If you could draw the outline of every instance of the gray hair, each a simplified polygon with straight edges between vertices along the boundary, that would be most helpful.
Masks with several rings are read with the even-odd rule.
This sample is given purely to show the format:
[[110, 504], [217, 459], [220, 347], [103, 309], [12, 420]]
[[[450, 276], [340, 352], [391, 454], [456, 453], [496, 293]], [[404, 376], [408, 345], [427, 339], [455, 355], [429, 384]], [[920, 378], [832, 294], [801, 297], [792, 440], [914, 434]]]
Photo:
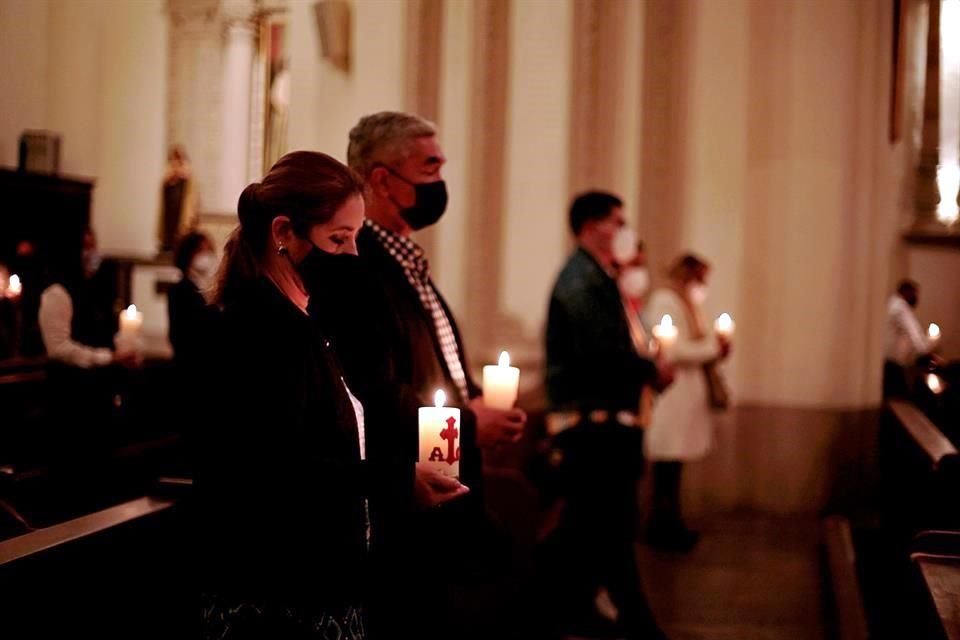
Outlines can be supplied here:
[[436, 128], [433, 123], [414, 114], [385, 111], [363, 117], [350, 131], [347, 155], [348, 165], [365, 179], [377, 163], [391, 165], [401, 162], [407, 158], [412, 151], [412, 141], [417, 138], [436, 135]]

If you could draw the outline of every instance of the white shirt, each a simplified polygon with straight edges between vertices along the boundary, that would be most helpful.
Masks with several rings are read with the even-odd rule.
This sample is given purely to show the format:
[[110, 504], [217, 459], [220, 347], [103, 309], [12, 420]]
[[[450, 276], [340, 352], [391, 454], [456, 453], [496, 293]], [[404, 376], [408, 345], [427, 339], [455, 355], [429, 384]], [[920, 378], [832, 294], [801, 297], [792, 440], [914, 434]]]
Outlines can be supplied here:
[[932, 345], [922, 328], [912, 308], [900, 295], [895, 294], [888, 300], [887, 315], [887, 328], [885, 358], [904, 366], [911, 366], [917, 358], [930, 352]]
[[347, 385], [345, 380], [341, 377], [342, 382], [350, 400], [354, 411], [358, 430], [359, 448], [361, 460], [366, 460], [365, 433], [365, 417], [363, 405], [354, 395]]
[[109, 365], [114, 358], [111, 349], [89, 347], [73, 340], [71, 333], [73, 310], [72, 298], [62, 285], [54, 284], [44, 290], [41, 296], [38, 318], [38, 322], [44, 344], [48, 357], [76, 367], [87, 369]]
[[[353, 394], [342, 377], [341, 380], [346, 390], [354, 411], [357, 425], [359, 442], [359, 448], [361, 460], [366, 460], [365, 433], [365, 426], [364, 409], [362, 404]], [[366, 544], [368, 550], [370, 546], [371, 530], [371, 525], [369, 511], [369, 501], [364, 499], [365, 534]]]

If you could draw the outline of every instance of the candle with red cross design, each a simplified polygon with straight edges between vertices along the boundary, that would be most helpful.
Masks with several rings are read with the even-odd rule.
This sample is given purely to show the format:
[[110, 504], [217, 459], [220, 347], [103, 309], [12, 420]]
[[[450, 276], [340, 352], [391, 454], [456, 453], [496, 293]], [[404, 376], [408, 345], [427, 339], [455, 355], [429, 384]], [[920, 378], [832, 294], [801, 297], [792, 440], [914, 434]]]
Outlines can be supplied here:
[[435, 407], [420, 407], [419, 412], [419, 462], [427, 464], [445, 475], [455, 478], [459, 478], [460, 443], [461, 425], [459, 408], [443, 407], [446, 400], [445, 393], [439, 389], [435, 395]]

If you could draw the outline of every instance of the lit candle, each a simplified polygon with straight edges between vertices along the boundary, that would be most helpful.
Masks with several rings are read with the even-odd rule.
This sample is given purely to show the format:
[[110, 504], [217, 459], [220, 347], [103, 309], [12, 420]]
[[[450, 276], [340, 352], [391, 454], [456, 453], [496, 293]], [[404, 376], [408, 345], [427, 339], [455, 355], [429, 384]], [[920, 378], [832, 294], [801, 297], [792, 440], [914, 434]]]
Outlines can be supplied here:
[[714, 327], [717, 334], [729, 340], [732, 338], [735, 330], [735, 323], [728, 313], [723, 313], [715, 321]]
[[119, 314], [119, 331], [116, 335], [114, 340], [116, 351], [131, 352], [142, 352], [142, 341], [140, 335], [141, 328], [143, 323], [143, 313], [138, 311], [135, 305], [131, 304], [130, 306]]
[[678, 329], [674, 325], [670, 314], [663, 316], [659, 324], [653, 327], [652, 332], [654, 336], [658, 341], [662, 352], [666, 354], [675, 343], [678, 337]]
[[510, 366], [509, 353], [505, 351], [500, 354], [498, 366], [488, 365], [483, 367], [482, 384], [484, 405], [493, 408], [506, 410], [513, 408], [518, 396], [519, 368]]
[[127, 309], [120, 313], [120, 334], [135, 337], [139, 335], [143, 322], [143, 313], [138, 311], [136, 305], [131, 304]]
[[931, 323], [928, 327], [927, 335], [931, 345], [936, 345], [939, 341], [941, 337], [941, 331], [939, 326], [935, 323]]
[[931, 392], [938, 396], [944, 389], [944, 385], [940, 376], [934, 373], [929, 373], [926, 377], [926, 383]]
[[445, 394], [441, 389], [435, 393], [435, 407], [419, 407], [419, 461], [428, 465], [443, 474], [455, 478], [459, 478], [460, 443], [461, 427], [459, 408], [443, 407], [446, 399]]
[[7, 297], [12, 298], [18, 298], [22, 292], [22, 286], [20, 278], [16, 273], [10, 276], [6, 292]]

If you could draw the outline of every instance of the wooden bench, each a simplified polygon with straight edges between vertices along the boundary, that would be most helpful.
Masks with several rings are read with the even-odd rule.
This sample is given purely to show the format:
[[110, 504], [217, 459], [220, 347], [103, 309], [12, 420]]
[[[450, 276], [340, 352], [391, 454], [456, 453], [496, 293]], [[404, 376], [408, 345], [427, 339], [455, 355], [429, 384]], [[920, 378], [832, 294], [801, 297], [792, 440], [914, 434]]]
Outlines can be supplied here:
[[954, 463], [958, 453], [957, 449], [949, 439], [913, 404], [899, 400], [891, 400], [888, 405], [890, 410], [923, 453], [925, 454], [934, 470], [940, 470], [946, 465]]
[[960, 640], [960, 556], [952, 555], [938, 555], [926, 553], [916, 553], [911, 556], [928, 590], [933, 610], [941, 628], [944, 637], [948, 640]]
[[823, 528], [826, 563], [833, 600], [833, 620], [835, 624], [837, 640], [866, 640], [869, 636], [868, 625], [857, 574], [856, 559], [849, 520], [841, 516], [831, 516], [824, 520]]
[[885, 488], [885, 508], [889, 509], [888, 522], [902, 531], [905, 545], [919, 531], [936, 528], [947, 529], [960, 528], [960, 514], [954, 506], [960, 491], [960, 456], [956, 447], [930, 419], [911, 403], [894, 399], [888, 403], [881, 431], [881, 445], [879, 450], [881, 466], [881, 479]]
[[195, 612], [190, 548], [182, 501], [172, 497], [141, 496], [135, 499], [14, 538], [0, 543], [0, 636], [12, 640], [37, 637], [160, 638], [189, 637], [190, 616]]

